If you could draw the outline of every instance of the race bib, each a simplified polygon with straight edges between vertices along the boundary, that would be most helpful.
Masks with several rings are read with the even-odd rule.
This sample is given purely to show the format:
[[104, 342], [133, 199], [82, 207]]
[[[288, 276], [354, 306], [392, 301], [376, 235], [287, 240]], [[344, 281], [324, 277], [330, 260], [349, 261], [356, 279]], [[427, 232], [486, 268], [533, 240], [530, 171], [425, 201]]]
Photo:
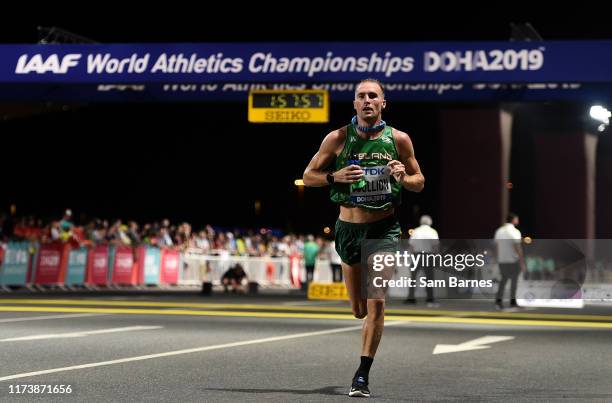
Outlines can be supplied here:
[[392, 200], [392, 195], [390, 179], [390, 168], [385, 165], [373, 166], [362, 167], [364, 175], [363, 179], [359, 182], [351, 185], [350, 194], [350, 198], [351, 202], [356, 203], [384, 202]]

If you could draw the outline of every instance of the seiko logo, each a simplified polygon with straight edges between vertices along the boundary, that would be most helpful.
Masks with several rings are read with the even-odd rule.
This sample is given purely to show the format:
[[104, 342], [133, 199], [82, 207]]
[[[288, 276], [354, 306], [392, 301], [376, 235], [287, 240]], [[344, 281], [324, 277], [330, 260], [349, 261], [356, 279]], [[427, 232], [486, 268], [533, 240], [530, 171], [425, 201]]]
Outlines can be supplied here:
[[19, 57], [15, 71], [16, 74], [30, 74], [28, 73], [44, 74], [49, 72], [55, 74], [66, 74], [69, 68], [77, 66], [82, 54], [67, 54], [60, 60], [57, 54], [52, 54], [48, 56], [46, 60], [39, 54], [34, 55], [29, 59], [27, 53]]

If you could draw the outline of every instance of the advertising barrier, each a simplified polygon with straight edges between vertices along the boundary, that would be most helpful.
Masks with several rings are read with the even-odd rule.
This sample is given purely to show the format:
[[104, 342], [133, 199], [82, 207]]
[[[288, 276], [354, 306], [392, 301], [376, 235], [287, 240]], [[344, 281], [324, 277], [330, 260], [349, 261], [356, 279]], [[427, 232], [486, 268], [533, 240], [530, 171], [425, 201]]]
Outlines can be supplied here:
[[141, 246], [137, 248], [138, 264], [138, 284], [154, 285], [158, 285], [160, 281], [160, 276], [161, 252], [159, 248], [147, 246]]
[[179, 269], [180, 260], [179, 251], [170, 249], [162, 249], [161, 252], [160, 279], [160, 283], [165, 284], [178, 284], [179, 278]]
[[42, 245], [38, 253], [34, 278], [34, 283], [38, 285], [60, 285], [64, 283], [70, 248], [70, 244], [52, 243], [48, 244]]
[[108, 283], [109, 261], [109, 247], [105, 245], [99, 245], [92, 249], [89, 254], [87, 270], [87, 284], [102, 285], [106, 286]]
[[129, 246], [120, 246], [112, 249], [114, 249], [112, 264], [112, 274], [111, 283], [116, 284], [135, 285], [137, 282], [137, 276], [138, 272], [135, 266], [133, 248]]
[[3, 253], [2, 265], [0, 268], [0, 285], [25, 285], [27, 281], [27, 277], [29, 266], [29, 242], [8, 242]]
[[87, 247], [82, 247], [70, 250], [68, 260], [68, 264], [66, 277], [65, 282], [66, 285], [83, 285], [86, 279], [85, 278], [88, 258], [88, 254], [89, 250]]

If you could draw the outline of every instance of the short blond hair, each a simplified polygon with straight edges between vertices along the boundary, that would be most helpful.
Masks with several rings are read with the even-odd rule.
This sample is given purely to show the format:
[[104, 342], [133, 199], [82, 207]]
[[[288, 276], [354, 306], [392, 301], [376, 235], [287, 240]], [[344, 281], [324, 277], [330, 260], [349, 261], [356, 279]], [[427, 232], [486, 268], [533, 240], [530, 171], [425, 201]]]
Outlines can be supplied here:
[[360, 81], [355, 88], [355, 95], [357, 95], [357, 90], [360, 85], [364, 83], [369, 82], [377, 84], [380, 88], [384, 99], [385, 94], [384, 85], [378, 80], [374, 78], [367, 78]]

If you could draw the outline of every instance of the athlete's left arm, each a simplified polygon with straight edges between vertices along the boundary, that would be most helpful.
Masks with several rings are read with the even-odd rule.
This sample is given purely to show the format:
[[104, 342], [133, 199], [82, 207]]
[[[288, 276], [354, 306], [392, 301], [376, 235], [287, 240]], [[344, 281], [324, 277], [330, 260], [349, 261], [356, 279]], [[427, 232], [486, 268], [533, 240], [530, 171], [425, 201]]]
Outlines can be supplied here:
[[423, 191], [425, 179], [414, 154], [414, 149], [409, 136], [406, 133], [393, 129], [393, 135], [399, 155], [399, 161], [395, 160], [389, 162], [388, 165], [391, 169], [391, 173], [398, 182], [401, 182], [403, 187], [409, 191], [418, 192]]

